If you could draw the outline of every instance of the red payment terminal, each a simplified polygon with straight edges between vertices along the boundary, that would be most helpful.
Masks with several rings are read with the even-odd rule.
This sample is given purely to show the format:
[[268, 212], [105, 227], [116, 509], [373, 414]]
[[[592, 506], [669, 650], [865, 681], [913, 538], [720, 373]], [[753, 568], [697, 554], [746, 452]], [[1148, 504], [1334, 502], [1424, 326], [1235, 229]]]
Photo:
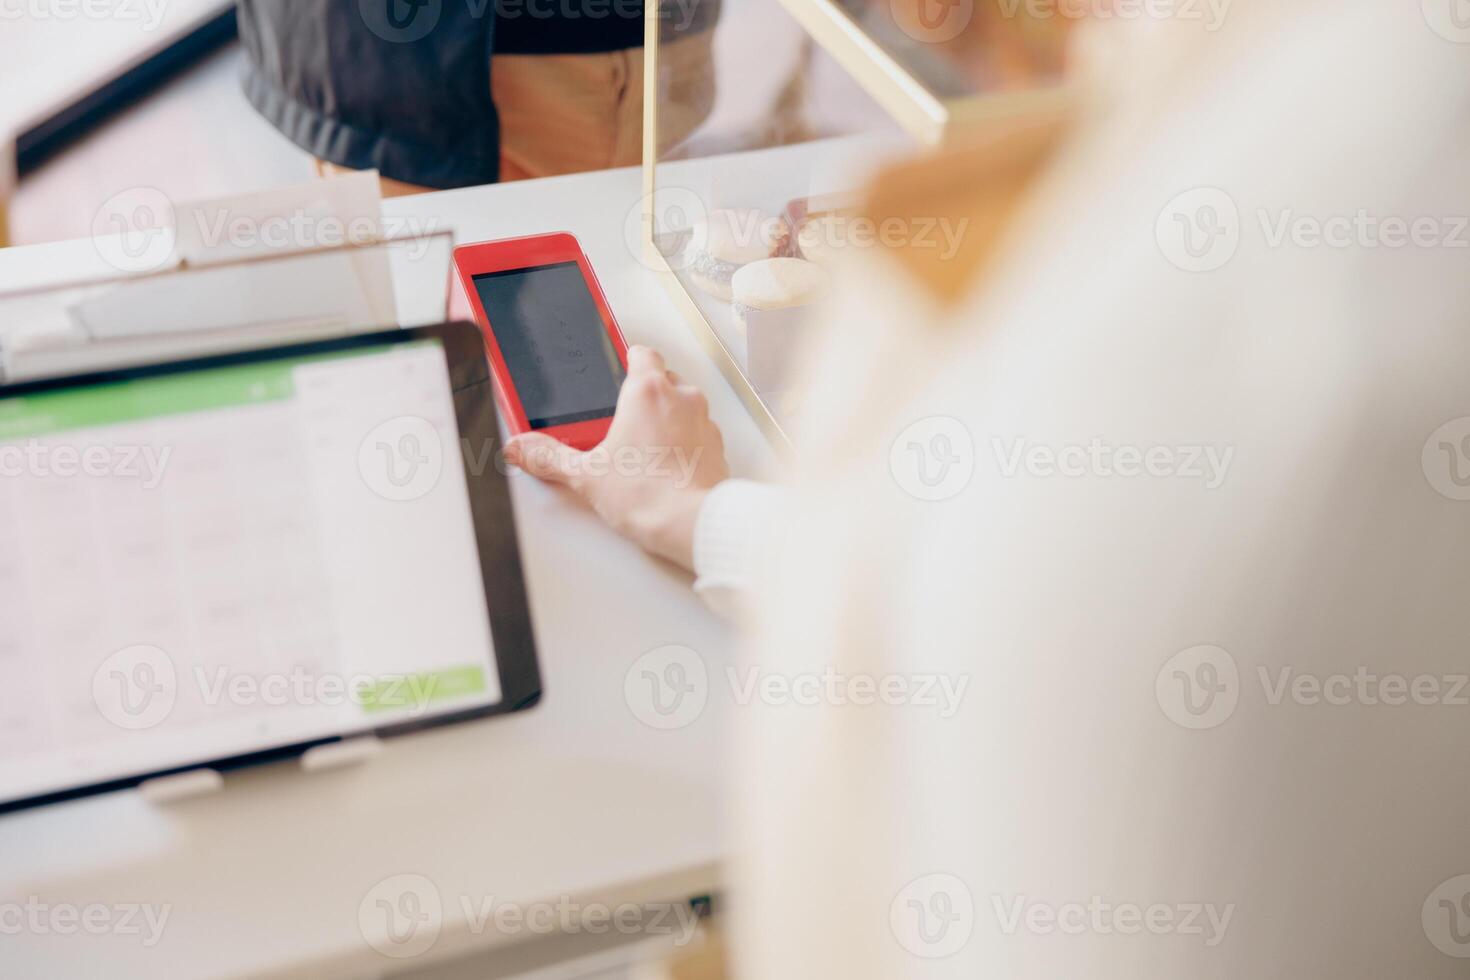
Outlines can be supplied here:
[[455, 311], [475, 320], [484, 336], [500, 412], [512, 435], [542, 432], [578, 449], [592, 449], [606, 437], [627, 370], [627, 346], [596, 277], [576, 238], [566, 232], [459, 246], [454, 251]]

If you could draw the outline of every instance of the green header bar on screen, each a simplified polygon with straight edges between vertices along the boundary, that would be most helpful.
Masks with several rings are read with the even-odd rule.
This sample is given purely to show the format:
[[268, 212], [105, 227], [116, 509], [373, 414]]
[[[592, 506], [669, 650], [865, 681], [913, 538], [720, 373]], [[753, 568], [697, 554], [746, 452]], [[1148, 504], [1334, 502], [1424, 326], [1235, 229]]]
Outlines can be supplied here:
[[297, 362], [272, 362], [134, 380], [38, 394], [0, 401], [0, 442], [44, 436], [64, 431], [122, 424], [154, 417], [174, 415], [288, 399], [294, 391], [290, 372]]
[[304, 364], [382, 353], [403, 347], [419, 347], [418, 343], [399, 345], [380, 345], [294, 359], [270, 361], [82, 387], [0, 400], [0, 442], [42, 437], [64, 431], [122, 424], [146, 419], [286, 400], [294, 396], [293, 371]]

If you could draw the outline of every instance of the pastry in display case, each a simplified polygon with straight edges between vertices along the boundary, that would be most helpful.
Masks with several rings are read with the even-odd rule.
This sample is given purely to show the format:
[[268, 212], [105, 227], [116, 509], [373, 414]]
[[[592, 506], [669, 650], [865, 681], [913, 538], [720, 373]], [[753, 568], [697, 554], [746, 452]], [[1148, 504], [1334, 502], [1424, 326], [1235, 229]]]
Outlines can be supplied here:
[[[861, 214], [861, 190], [882, 167], [949, 138], [961, 126], [977, 125], [1057, 96], [1062, 75], [1060, 32], [1001, 20], [1000, 0], [665, 0], [647, 5], [644, 189], [641, 219], [641, 249], [694, 331], [769, 436], [783, 444], [801, 401], [792, 364], [809, 337], [813, 312], [838, 284], [845, 253], [876, 243], [879, 231]], [[964, 25], [948, 23], [958, 10]]]

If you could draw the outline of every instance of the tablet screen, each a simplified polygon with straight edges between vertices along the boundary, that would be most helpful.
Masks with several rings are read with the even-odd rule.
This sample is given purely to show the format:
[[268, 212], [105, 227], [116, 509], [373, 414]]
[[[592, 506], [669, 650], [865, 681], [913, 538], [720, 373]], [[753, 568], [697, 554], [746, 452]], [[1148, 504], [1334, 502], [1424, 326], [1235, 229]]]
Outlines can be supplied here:
[[539, 429], [610, 417], [614, 412], [625, 373], [577, 261], [566, 262], [474, 276], [473, 280], [493, 333], [512, 378], [531, 429]]
[[137, 377], [0, 399], [0, 729], [0, 803], [495, 704], [501, 691], [446, 351], [439, 339], [427, 339]]

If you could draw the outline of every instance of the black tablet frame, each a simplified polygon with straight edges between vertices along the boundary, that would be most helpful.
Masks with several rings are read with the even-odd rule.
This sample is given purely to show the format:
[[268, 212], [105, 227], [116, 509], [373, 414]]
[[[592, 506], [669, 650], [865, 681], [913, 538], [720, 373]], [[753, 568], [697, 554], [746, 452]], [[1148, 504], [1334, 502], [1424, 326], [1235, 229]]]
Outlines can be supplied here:
[[[389, 738], [440, 726], [525, 710], [540, 702], [542, 684], [508, 481], [503, 467], [495, 399], [482, 334], [473, 323], [463, 322], [388, 331], [1, 386], [0, 399], [230, 366], [337, 353], [356, 349], [434, 340], [442, 345], [448, 365], [460, 437], [475, 451], [465, 455], [465, 471], [495, 656], [500, 678], [501, 700], [494, 704], [388, 724], [232, 756], [202, 760], [184, 765], [12, 800], [0, 800], [0, 814], [137, 787], [152, 780], [203, 769], [222, 772], [295, 758], [315, 747], [367, 736]], [[488, 460], [496, 465], [478, 465]]]

